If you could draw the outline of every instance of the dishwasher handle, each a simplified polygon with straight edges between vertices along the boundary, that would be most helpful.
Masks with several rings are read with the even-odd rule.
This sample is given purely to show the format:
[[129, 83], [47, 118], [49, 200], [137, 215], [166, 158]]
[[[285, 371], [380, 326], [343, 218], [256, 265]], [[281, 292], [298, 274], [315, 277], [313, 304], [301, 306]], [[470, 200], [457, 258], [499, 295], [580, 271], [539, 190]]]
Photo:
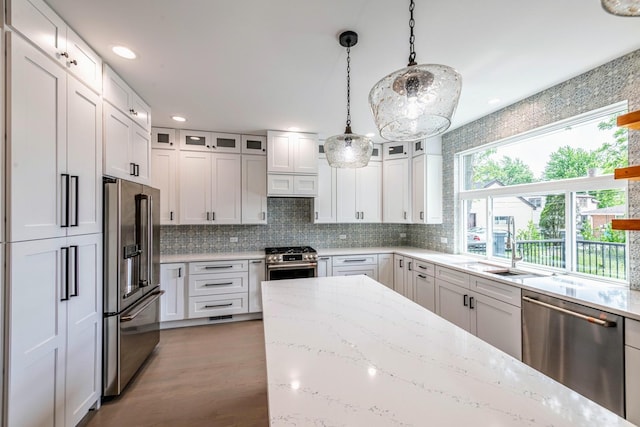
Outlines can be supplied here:
[[616, 327], [616, 322], [607, 320], [599, 319], [566, 309], [531, 298], [527, 296], [523, 296], [522, 299], [525, 301], [545, 307], [562, 313], [582, 319], [589, 322], [605, 327]]

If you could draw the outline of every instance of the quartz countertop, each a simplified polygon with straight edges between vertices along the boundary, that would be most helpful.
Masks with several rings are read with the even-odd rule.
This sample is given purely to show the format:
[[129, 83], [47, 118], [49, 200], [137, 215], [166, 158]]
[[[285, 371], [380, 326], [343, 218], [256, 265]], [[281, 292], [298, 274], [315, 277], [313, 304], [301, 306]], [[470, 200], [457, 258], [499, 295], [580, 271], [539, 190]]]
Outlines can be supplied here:
[[160, 263], [170, 263], [193, 262], [220, 261], [226, 261], [240, 259], [264, 259], [265, 255], [264, 251], [255, 251], [251, 252], [239, 252], [217, 253], [196, 254], [174, 255], [160, 255]]
[[263, 282], [262, 291], [268, 382], [270, 426], [454, 426], [473, 425], [502, 426], [633, 426], [625, 420], [380, 284], [365, 276], [347, 276]]

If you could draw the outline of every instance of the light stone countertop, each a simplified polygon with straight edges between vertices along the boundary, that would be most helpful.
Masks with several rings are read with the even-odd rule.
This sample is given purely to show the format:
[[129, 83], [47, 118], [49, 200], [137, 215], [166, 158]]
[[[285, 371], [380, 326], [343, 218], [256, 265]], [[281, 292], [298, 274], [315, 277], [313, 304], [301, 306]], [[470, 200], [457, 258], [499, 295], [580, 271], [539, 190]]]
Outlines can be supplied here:
[[382, 285], [365, 276], [348, 276], [263, 282], [262, 291], [268, 382], [270, 426], [472, 426], [633, 426], [623, 419]]
[[[318, 249], [318, 256], [343, 256], [355, 255], [393, 253], [410, 257], [512, 285], [525, 289], [585, 305], [617, 314], [640, 321], [640, 291], [632, 290], [625, 286], [612, 282], [601, 281], [577, 276], [566, 275], [520, 278], [510, 278], [484, 272], [478, 266], [482, 258], [463, 255], [447, 254], [424, 249], [407, 247], [373, 247], [371, 248], [340, 248]], [[176, 255], [167, 255], [161, 256], [161, 263], [208, 261], [240, 259], [265, 259], [264, 251], [228, 253]], [[519, 269], [528, 269], [519, 265]], [[492, 261], [491, 264], [498, 264]]]

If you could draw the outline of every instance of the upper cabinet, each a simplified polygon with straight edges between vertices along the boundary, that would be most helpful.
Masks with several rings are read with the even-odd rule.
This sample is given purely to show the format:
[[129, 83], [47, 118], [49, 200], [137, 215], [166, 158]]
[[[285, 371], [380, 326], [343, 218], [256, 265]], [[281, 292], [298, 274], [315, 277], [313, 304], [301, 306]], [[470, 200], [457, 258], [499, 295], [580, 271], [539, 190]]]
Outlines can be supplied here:
[[148, 132], [151, 130], [151, 119], [150, 108], [129, 86], [124, 80], [113, 71], [106, 63], [104, 67], [103, 86], [103, 98], [131, 119], [135, 123]]
[[318, 138], [316, 134], [275, 131], [268, 131], [267, 140], [268, 149], [267, 154], [268, 196], [291, 196], [313, 197], [318, 195], [317, 183], [318, 165]]
[[442, 156], [433, 154], [420, 154], [412, 158], [412, 218], [414, 223], [423, 224], [440, 224], [443, 220], [442, 181]]
[[[410, 167], [410, 159], [405, 157], [399, 158], [385, 159], [383, 165], [383, 198], [384, 202], [383, 213], [383, 221], [386, 223], [411, 223], [410, 197], [411, 180]], [[385, 155], [389, 148], [385, 146]]]
[[102, 92], [102, 59], [42, 0], [9, 0], [7, 4], [7, 23], [54, 59], [92, 89], [98, 93]]
[[266, 152], [267, 140], [266, 136], [242, 135], [241, 138], [241, 154], [250, 154], [261, 155], [266, 156]]
[[154, 127], [151, 131], [151, 148], [156, 149], [169, 149], [174, 150], [178, 148], [178, 144], [176, 142], [176, 133], [175, 129], [162, 128], [158, 128]]
[[184, 150], [220, 153], [232, 153], [237, 154], [241, 153], [241, 135], [225, 133], [208, 132], [192, 130], [179, 130], [180, 149]]

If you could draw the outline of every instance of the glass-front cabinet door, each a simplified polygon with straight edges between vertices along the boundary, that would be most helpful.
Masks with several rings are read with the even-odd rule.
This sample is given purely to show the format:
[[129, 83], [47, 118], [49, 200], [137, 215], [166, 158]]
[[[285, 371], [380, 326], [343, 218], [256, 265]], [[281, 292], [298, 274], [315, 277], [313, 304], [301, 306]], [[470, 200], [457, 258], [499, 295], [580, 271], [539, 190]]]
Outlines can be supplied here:
[[212, 143], [212, 136], [210, 132], [205, 132], [193, 130], [179, 130], [180, 147], [182, 150], [199, 151], [211, 151]]
[[247, 154], [266, 155], [266, 143], [267, 139], [266, 136], [242, 135], [241, 140], [241, 154]]
[[163, 128], [158, 128], [154, 127], [152, 130], [152, 140], [151, 142], [152, 148], [169, 149], [176, 149], [177, 145], [175, 139], [176, 133], [175, 129]]
[[221, 133], [212, 133], [212, 151], [219, 153], [241, 153], [241, 136], [237, 134]]
[[389, 160], [397, 158], [408, 158], [410, 150], [410, 142], [390, 142], [384, 144], [383, 157], [384, 160]]

